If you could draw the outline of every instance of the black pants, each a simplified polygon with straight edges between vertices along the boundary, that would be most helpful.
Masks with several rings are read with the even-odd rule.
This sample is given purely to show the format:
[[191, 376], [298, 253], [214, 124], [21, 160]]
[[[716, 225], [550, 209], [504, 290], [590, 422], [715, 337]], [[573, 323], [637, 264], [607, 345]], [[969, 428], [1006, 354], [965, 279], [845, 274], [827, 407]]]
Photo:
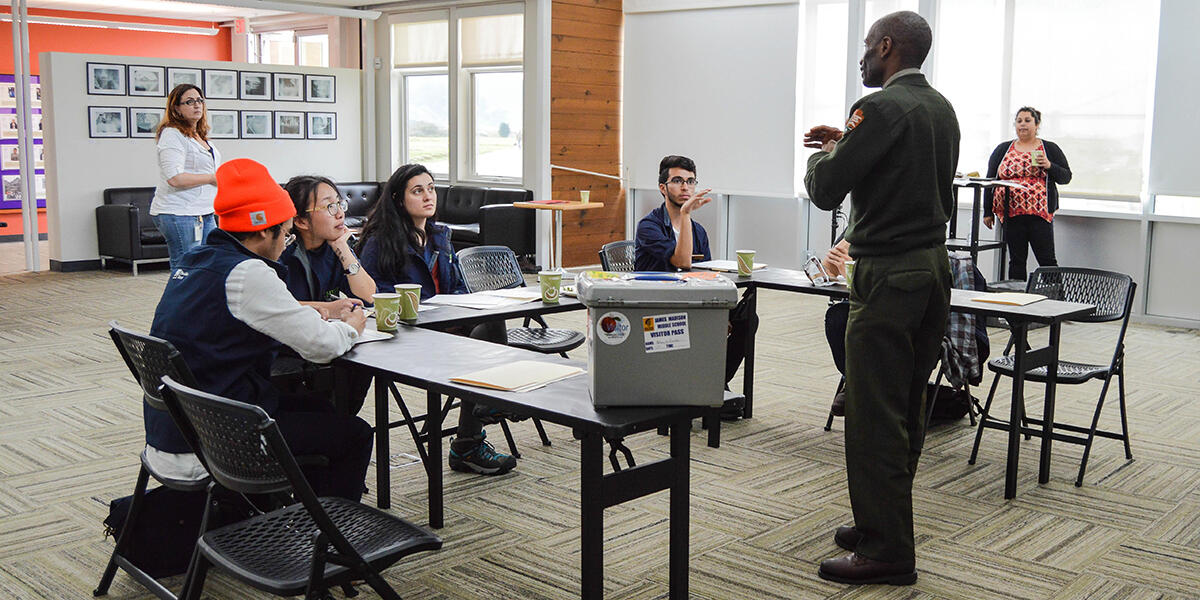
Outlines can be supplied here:
[[748, 298], [744, 294], [742, 298], [729, 314], [729, 334], [727, 338], [727, 351], [725, 381], [730, 381], [736, 373], [745, 357], [745, 346], [747, 338], [755, 335], [759, 321], [758, 316], [750, 310]]
[[1019, 215], [1006, 218], [1004, 226], [1004, 234], [1010, 256], [1008, 278], [1013, 279], [1025, 280], [1027, 276], [1026, 267], [1029, 247], [1032, 247], [1038, 266], [1057, 266], [1054, 247], [1053, 224], [1035, 215]]
[[847, 300], [831, 304], [828, 308], [825, 315], [825, 333], [835, 366], [840, 373], [845, 374], [846, 350], [846, 331], [849, 314], [850, 304]]
[[273, 416], [293, 456], [318, 455], [328, 458], [328, 467], [304, 467], [305, 476], [318, 496], [335, 496], [357, 501], [362, 497], [365, 477], [373, 447], [373, 430], [365, 421], [356, 416], [337, 413], [326, 395], [320, 392], [281, 396], [279, 408]]

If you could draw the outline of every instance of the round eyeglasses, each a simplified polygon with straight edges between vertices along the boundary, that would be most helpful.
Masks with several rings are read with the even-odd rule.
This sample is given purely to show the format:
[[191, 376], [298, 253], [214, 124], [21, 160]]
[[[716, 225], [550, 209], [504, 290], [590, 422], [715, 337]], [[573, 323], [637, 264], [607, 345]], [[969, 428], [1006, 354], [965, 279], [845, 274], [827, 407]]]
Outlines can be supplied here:
[[332, 202], [323, 206], [307, 210], [306, 213], [316, 212], [323, 209], [327, 211], [330, 216], [336, 216], [340, 212], [345, 212], [348, 207], [348, 201], [344, 199], [337, 202]]

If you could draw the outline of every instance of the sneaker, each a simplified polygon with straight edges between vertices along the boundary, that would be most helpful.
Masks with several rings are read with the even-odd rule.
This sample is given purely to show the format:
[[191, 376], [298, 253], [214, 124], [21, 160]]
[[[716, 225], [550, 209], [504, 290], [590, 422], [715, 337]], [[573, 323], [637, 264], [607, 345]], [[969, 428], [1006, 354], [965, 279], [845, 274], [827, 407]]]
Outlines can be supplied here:
[[485, 440], [486, 432], [481, 431], [479, 435], [468, 438], [456, 438], [451, 442], [449, 454], [449, 467], [455, 471], [491, 475], [498, 475], [508, 472], [516, 466], [516, 460], [513, 456], [497, 452], [492, 445]]

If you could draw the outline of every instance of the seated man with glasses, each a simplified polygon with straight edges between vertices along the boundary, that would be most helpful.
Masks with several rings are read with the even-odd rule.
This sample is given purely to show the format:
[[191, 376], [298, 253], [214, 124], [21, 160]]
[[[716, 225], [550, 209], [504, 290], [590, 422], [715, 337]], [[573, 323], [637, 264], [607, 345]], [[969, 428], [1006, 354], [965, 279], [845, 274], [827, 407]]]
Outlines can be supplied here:
[[[318, 496], [337, 496], [357, 501], [362, 497], [364, 480], [372, 451], [373, 431], [367, 423], [356, 416], [335, 414], [327, 399], [307, 394], [287, 394], [274, 387], [270, 369], [281, 343], [308, 361], [326, 363], [349, 350], [365, 328], [364, 312], [356, 308], [330, 321], [302, 305], [290, 294], [282, 280], [285, 269], [278, 261], [297, 213], [289, 195], [273, 180], [265, 167], [250, 159], [233, 159], [216, 170], [218, 190], [213, 206], [220, 222], [203, 243], [183, 255], [169, 279], [154, 315], [150, 334], [170, 341], [181, 353], [201, 390], [262, 408], [275, 419], [293, 454], [327, 457], [328, 467], [305, 471]], [[147, 443], [162, 453], [191, 452], [167, 412], [149, 409], [145, 412]]]
[[[659, 188], [665, 202], [641, 219], [636, 230], [634, 267], [636, 271], [677, 271], [690, 269], [694, 259], [698, 262], [712, 260], [708, 237], [703, 226], [691, 219], [691, 213], [711, 201], [707, 194], [711, 189], [697, 190], [696, 165], [690, 158], [670, 154], [662, 159], [659, 166]], [[732, 379], [744, 358], [746, 337], [757, 329], [758, 319], [749, 306], [745, 295], [735, 308], [730, 311], [730, 332], [727, 339], [726, 382]], [[721, 415], [724, 420], [736, 420], [741, 414], [741, 399], [723, 408]]]

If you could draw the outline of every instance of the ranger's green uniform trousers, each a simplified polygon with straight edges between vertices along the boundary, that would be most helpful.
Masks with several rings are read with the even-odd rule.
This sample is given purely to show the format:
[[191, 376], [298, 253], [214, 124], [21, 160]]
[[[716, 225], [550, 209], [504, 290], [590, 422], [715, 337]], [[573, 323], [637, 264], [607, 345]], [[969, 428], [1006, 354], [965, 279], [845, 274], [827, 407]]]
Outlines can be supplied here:
[[915, 559], [911, 490], [925, 431], [925, 398], [928, 379], [939, 357], [940, 347], [948, 322], [951, 274], [945, 245], [908, 251], [895, 255], [857, 257], [853, 275], [846, 340], [846, 398], [845, 417], [847, 475], [855, 527], [863, 536], [856, 553], [880, 561], [911, 561]]

